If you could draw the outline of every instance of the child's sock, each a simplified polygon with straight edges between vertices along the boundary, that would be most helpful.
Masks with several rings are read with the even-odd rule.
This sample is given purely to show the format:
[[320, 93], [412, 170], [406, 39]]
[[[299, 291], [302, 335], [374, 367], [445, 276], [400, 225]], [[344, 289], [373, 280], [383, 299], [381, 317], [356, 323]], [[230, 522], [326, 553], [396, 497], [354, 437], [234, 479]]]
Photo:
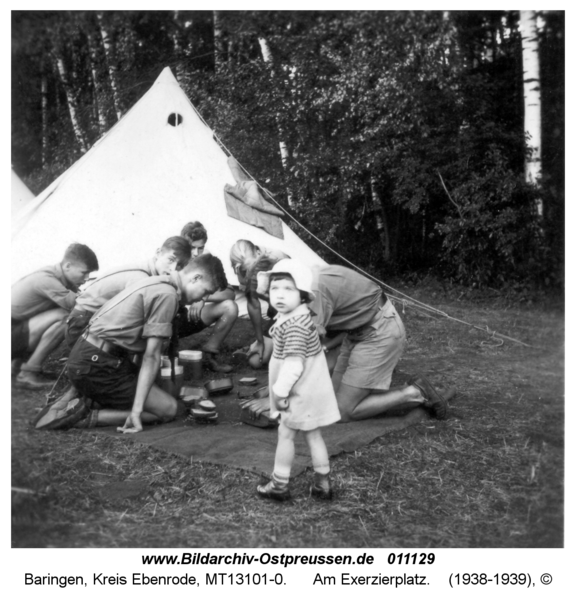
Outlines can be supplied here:
[[290, 499], [289, 482], [289, 477], [279, 476], [274, 472], [270, 481], [265, 485], [261, 485], [257, 486], [257, 491], [259, 495], [263, 497], [281, 501]]
[[280, 474], [275, 470], [272, 475], [272, 481], [274, 482], [275, 486], [281, 489], [282, 488], [287, 488], [289, 484], [289, 473], [288, 475]]

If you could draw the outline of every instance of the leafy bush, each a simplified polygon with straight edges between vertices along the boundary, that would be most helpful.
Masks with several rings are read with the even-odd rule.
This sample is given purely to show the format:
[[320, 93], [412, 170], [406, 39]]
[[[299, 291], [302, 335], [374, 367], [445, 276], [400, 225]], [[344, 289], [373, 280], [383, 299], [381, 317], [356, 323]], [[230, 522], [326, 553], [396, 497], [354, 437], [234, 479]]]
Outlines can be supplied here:
[[487, 285], [499, 287], [513, 281], [539, 279], [542, 275], [539, 258], [541, 235], [534, 209], [536, 189], [525, 183], [522, 177], [508, 168], [500, 152], [492, 147], [490, 154], [490, 164], [483, 173], [472, 173], [469, 179], [452, 192], [451, 196], [458, 207], [458, 216], [449, 215], [435, 227], [442, 237], [441, 265], [444, 274], [461, 283], [481, 287]]

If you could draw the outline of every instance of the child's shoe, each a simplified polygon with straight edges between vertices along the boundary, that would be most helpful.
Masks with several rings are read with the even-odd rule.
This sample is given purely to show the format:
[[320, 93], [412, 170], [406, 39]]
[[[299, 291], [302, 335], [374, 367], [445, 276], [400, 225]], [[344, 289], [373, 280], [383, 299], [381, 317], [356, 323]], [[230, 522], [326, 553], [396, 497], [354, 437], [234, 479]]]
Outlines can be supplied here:
[[289, 490], [288, 483], [279, 482], [273, 474], [271, 479], [266, 485], [257, 485], [257, 491], [260, 496], [264, 498], [275, 499], [273, 500], [282, 501], [289, 500], [291, 496]]
[[331, 500], [333, 496], [332, 488], [330, 479], [329, 474], [323, 474], [315, 472], [314, 475], [314, 479], [313, 483], [311, 487], [311, 492], [312, 496], [322, 500]]

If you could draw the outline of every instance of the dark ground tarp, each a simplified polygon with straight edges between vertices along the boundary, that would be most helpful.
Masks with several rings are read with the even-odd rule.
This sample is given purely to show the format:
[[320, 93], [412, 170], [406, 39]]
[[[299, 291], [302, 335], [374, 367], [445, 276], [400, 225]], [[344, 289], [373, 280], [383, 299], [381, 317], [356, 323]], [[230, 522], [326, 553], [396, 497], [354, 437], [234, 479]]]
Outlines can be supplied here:
[[[146, 427], [142, 433], [132, 435], [117, 433], [115, 428], [100, 428], [89, 431], [98, 434], [121, 436], [129, 442], [147, 444], [159, 449], [189, 458], [193, 461], [201, 461], [255, 472], [269, 474], [272, 469], [277, 437], [276, 429], [263, 429], [244, 424], [240, 420], [240, 410], [235, 389], [229, 394], [212, 398], [217, 405], [219, 417], [218, 424], [199, 424], [181, 420], [163, 425]], [[323, 429], [323, 436], [331, 456], [344, 452], [351, 452], [392, 431], [402, 429], [427, 418], [427, 413], [421, 409], [415, 409], [401, 416], [376, 418], [358, 422], [336, 424]], [[302, 433], [297, 435], [296, 454], [292, 473], [295, 477], [311, 465], [310, 456]]]

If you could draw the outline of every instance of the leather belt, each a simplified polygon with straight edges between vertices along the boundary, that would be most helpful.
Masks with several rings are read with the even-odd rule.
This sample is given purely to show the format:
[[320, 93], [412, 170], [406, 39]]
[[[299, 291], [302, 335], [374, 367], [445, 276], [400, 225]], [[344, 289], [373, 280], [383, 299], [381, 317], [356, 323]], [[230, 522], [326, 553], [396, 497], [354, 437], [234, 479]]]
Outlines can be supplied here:
[[113, 344], [94, 335], [87, 331], [83, 336], [86, 341], [97, 348], [102, 350], [116, 357], [128, 357], [131, 353], [125, 349]]

